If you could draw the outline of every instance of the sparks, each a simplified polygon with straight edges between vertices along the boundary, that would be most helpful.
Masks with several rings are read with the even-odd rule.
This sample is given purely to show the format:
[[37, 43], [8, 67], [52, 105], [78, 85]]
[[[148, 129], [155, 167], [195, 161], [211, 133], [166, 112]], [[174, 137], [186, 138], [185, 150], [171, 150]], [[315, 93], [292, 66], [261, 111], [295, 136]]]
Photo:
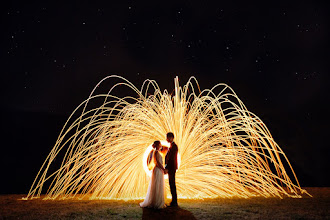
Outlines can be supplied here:
[[[287, 157], [272, 137], [268, 129], [261, 119], [248, 110], [232, 89], [228, 85], [220, 83], [210, 89], [200, 90], [197, 80], [192, 76], [182, 88], [177, 77], [175, 79], [175, 91], [172, 96], [167, 90], [161, 91], [155, 80], [146, 80], [140, 90], [125, 78], [113, 75], [104, 78], [96, 85], [89, 97], [76, 108], [66, 122], [53, 148], [43, 164], [32, 185], [26, 199], [39, 198], [46, 183], [50, 183], [44, 199], [65, 199], [74, 198], [105, 199], [136, 199], [144, 197], [148, 187], [149, 179], [145, 164], [148, 146], [155, 140], [163, 140], [167, 132], [173, 132], [179, 149], [181, 164], [176, 176], [178, 198], [251, 197], [257, 196], [270, 197], [281, 197], [286, 196], [300, 198], [303, 193], [309, 194], [302, 189]], [[107, 94], [94, 94], [100, 84], [107, 80], [116, 80], [122, 80], [110, 88]], [[120, 86], [129, 88], [136, 95], [121, 97], [113, 95], [115, 89]], [[50, 167], [54, 166], [54, 159], [63, 161], [54, 173], [49, 173]], [[294, 181], [290, 179], [289, 174], [293, 177]]]

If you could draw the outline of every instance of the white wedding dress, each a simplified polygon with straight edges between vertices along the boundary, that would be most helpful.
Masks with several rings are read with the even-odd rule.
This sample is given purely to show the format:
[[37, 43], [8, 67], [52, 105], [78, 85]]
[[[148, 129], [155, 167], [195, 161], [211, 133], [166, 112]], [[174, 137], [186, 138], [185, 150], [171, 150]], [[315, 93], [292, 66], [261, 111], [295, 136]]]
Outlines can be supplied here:
[[[152, 172], [151, 178], [149, 184], [146, 197], [144, 201], [140, 203], [140, 206], [143, 207], [154, 208], [158, 209], [165, 208], [165, 189], [164, 174], [162, 170], [159, 167], [155, 166]], [[163, 160], [161, 154], [157, 151], [155, 150], [151, 159], [156, 160], [156, 156], [158, 160], [164, 167]], [[156, 161], [153, 162], [155, 162], [156, 165]]]

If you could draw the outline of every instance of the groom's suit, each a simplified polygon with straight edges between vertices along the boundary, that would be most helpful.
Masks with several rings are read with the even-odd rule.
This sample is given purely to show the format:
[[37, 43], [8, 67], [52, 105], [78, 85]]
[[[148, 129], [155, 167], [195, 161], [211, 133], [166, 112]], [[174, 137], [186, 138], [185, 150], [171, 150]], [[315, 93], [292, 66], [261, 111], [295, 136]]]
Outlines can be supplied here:
[[178, 167], [177, 160], [178, 147], [177, 146], [173, 141], [171, 144], [171, 146], [165, 158], [166, 164], [166, 169], [168, 169], [168, 176], [170, 188], [172, 196], [172, 200], [171, 204], [177, 204], [177, 197], [175, 179], [175, 174]]

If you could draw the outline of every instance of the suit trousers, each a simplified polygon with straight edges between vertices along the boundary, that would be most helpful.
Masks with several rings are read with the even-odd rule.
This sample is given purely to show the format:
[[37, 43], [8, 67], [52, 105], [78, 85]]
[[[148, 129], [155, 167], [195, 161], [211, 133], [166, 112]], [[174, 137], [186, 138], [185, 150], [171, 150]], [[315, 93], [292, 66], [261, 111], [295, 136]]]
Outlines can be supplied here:
[[169, 170], [168, 175], [169, 182], [170, 188], [170, 189], [172, 197], [172, 201], [171, 204], [177, 204], [177, 194], [176, 189], [175, 176], [176, 172], [174, 171], [175, 172], [170, 172]]

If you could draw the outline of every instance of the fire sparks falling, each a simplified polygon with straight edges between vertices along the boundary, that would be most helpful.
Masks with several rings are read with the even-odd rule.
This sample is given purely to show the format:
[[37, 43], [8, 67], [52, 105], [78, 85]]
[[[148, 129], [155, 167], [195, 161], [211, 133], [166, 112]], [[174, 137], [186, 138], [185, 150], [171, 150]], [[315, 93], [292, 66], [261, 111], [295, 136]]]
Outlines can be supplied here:
[[[143, 167], [145, 151], [154, 140], [163, 140], [167, 132], [173, 132], [181, 157], [181, 165], [177, 172], [176, 181], [178, 198], [242, 197], [246, 198], [255, 196], [272, 197], [301, 197], [302, 192], [310, 195], [301, 188], [294, 172], [285, 154], [273, 139], [265, 124], [256, 115], [249, 111], [231, 88], [225, 84], [218, 84], [211, 89], [200, 90], [197, 80], [192, 76], [183, 88], [179, 86], [178, 78], [175, 78], [175, 90], [173, 96], [166, 91], [162, 92], [155, 80], [146, 80], [139, 91], [132, 83], [119, 76], [108, 76], [99, 82], [95, 87], [88, 98], [77, 107], [66, 122], [53, 148], [43, 164], [32, 185], [26, 199], [39, 197], [46, 182], [49, 184], [45, 199], [87, 198], [94, 199], [133, 199], [144, 198], [148, 187], [149, 179]], [[99, 85], [106, 80], [122, 80], [109, 89], [108, 94], [94, 94]], [[121, 97], [112, 95], [117, 88], [126, 86], [137, 95]], [[63, 161], [55, 172], [50, 173], [50, 167], [54, 166], [55, 159]], [[97, 107], [89, 107], [94, 100], [102, 100], [102, 104]], [[289, 174], [293, 177], [294, 181], [290, 179]]]

